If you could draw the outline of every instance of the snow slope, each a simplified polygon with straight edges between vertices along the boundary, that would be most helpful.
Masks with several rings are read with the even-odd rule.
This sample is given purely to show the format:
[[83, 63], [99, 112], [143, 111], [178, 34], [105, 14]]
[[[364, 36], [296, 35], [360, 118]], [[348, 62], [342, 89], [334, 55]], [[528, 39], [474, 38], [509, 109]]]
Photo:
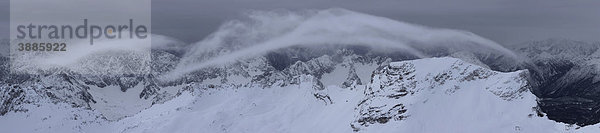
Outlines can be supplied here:
[[[497, 72], [453, 58], [430, 58], [409, 61], [395, 62], [377, 69], [373, 72], [371, 81], [363, 81], [366, 85], [358, 85], [352, 89], [331, 85], [323, 89], [314, 88], [316, 80], [310, 74], [297, 77], [299, 83], [286, 86], [222, 88], [193, 83], [183, 86], [174, 98], [161, 104], [156, 104], [136, 114], [117, 120], [103, 120], [98, 111], [69, 107], [65, 105], [39, 102], [40, 107], [30, 106], [28, 112], [10, 112], [0, 118], [0, 128], [13, 132], [197, 132], [224, 133], [285, 132], [315, 132], [319, 133], [348, 132], [467, 132], [598, 132], [598, 125], [579, 127], [551, 121], [536, 109], [536, 97], [530, 93], [525, 70], [507, 73]], [[69, 120], [63, 123], [59, 120]], [[37, 123], [32, 125], [26, 123]]]
[[359, 104], [360, 118], [352, 125], [357, 131], [380, 132], [396, 131], [405, 132], [530, 132], [559, 132], [564, 129], [549, 128], [556, 124], [546, 118], [537, 116], [536, 103], [536, 97], [528, 91], [529, 87], [526, 79], [527, 71], [522, 70], [508, 73], [497, 72], [453, 58], [432, 58], [392, 63], [388, 66], [374, 72], [373, 81], [365, 92], [367, 98]]

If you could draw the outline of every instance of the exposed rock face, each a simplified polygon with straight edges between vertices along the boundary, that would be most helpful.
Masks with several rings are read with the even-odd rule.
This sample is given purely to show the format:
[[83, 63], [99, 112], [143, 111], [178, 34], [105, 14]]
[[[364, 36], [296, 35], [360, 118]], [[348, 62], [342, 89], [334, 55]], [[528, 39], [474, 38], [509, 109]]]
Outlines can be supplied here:
[[[411, 103], [401, 99], [422, 95], [423, 90], [437, 90], [436, 93], [453, 94], [457, 91], [463, 89], [462, 84], [486, 81], [485, 89], [504, 100], [509, 101], [520, 98], [527, 89], [522, 88], [532, 87], [531, 91], [538, 97], [539, 108], [552, 120], [583, 126], [600, 122], [600, 89], [599, 64], [600, 60], [599, 44], [593, 44], [575, 41], [553, 39], [534, 42], [514, 48], [516, 52], [528, 58], [523, 64], [509, 63], [505, 57], [477, 53], [459, 52], [448, 55], [465, 60], [448, 63], [453, 65], [437, 73], [428, 71], [416, 72], [422, 68], [444, 67], [434, 64], [419, 68], [410, 63], [394, 63], [387, 65], [390, 61], [398, 61], [415, 58], [409, 56], [390, 54], [376, 54], [362, 48], [347, 47], [337, 50], [325, 50], [310, 52], [311, 49], [295, 48], [237, 61], [231, 64], [200, 69], [175, 80], [160, 80], [161, 76], [174, 70], [181, 59], [182, 51], [152, 50], [151, 73], [142, 75], [89, 75], [81, 74], [62, 68], [57, 68], [51, 72], [35, 75], [9, 73], [9, 57], [0, 56], [0, 85], [4, 88], [0, 92], [0, 116], [10, 112], [23, 112], [28, 110], [22, 105], [35, 103], [40, 98], [56, 103], [65, 103], [72, 107], [92, 109], [91, 105], [100, 102], [99, 98], [90, 93], [91, 88], [100, 88], [115, 87], [124, 93], [137, 86], [142, 86], [143, 90], [134, 97], [158, 104], [170, 100], [183, 91], [189, 91], [200, 88], [204, 89], [254, 87], [279, 87], [297, 85], [312, 89], [314, 98], [326, 104], [335, 104], [327, 90], [327, 85], [336, 85], [344, 88], [357, 89], [367, 86], [365, 93], [367, 96], [357, 109], [362, 113], [353, 125], [357, 130], [373, 124], [404, 120], [411, 117]], [[496, 77], [503, 77], [500, 73], [488, 69], [500, 71], [515, 71], [519, 69], [529, 69], [529, 72], [519, 71], [514, 80], [502, 79], [508, 83], [522, 87], [495, 86], [486, 82]], [[531, 80], [530, 84], [524, 85], [524, 80]], [[417, 79], [420, 74], [423, 78]]]
[[345, 88], [354, 88], [358, 85], [362, 85], [362, 81], [361, 80], [357, 74], [356, 71], [356, 67], [355, 69], [354, 65], [351, 65], [349, 69], [348, 77], [346, 79], [342, 84], [342, 87]]
[[170, 53], [162, 51], [154, 51], [152, 56], [154, 60], [151, 65], [146, 65], [152, 67], [153, 71], [148, 74], [142, 75], [125, 74], [119, 75], [107, 75], [85, 74], [78, 73], [65, 68], [57, 68], [46, 71], [40, 71], [39, 74], [27, 74], [11, 73], [9, 63], [8, 57], [0, 57], [0, 82], [4, 88], [12, 88], [10, 89], [2, 89], [1, 99], [4, 104], [0, 107], [3, 113], [14, 111], [25, 111], [22, 108], [24, 102], [31, 104], [44, 99], [56, 103], [64, 103], [69, 104], [73, 107], [80, 108], [91, 109], [90, 104], [94, 104], [98, 102], [96, 98], [89, 92], [91, 87], [104, 88], [113, 86], [124, 92], [133, 87], [139, 85], [144, 85], [145, 90], [138, 94], [139, 98], [148, 99], [155, 98], [160, 90], [164, 85], [157, 81], [155, 76], [166, 72], [173, 69], [179, 58]]
[[589, 43], [564, 39], [550, 39], [541, 41], [534, 41], [520, 45], [514, 48], [516, 52], [526, 57], [530, 65], [524, 67], [531, 70], [533, 90], [534, 94], [540, 98], [539, 103], [542, 111], [546, 113], [550, 119], [558, 121], [582, 126], [595, 124], [600, 122], [600, 93], [600, 78], [598, 75], [600, 71], [598, 64], [600, 64], [600, 51], [597, 50], [600, 48], [600, 43]]
[[[458, 91], [467, 92], [471, 92], [479, 90], [484, 90], [492, 94], [502, 102], [508, 102], [514, 100], [519, 100], [526, 97], [530, 100], [534, 101], [532, 94], [529, 91], [530, 87], [527, 81], [528, 71], [521, 71], [509, 73], [503, 73], [494, 71], [453, 58], [436, 58], [432, 59], [424, 59], [411, 61], [395, 62], [387, 66], [382, 67], [373, 72], [373, 78], [364, 93], [366, 95], [364, 100], [359, 103], [357, 108], [359, 112], [358, 119], [351, 125], [356, 131], [374, 124], [383, 124], [393, 121], [400, 121], [406, 119], [410, 119], [412, 115], [416, 114], [421, 115], [428, 115], [421, 112], [410, 111], [413, 108], [419, 108], [420, 104], [437, 104], [435, 103], [427, 103], [429, 99], [434, 99], [440, 95], [449, 95], [453, 97], [479, 97], [475, 95], [455, 95]], [[462, 109], [466, 111], [472, 110], [469, 108]], [[470, 108], [472, 105], [463, 105]], [[468, 103], [456, 103], [459, 104], [470, 104]], [[440, 106], [441, 109], [446, 106]]]
[[344, 73], [344, 81], [336, 83], [345, 87], [354, 87], [362, 84], [356, 72], [354, 65], [362, 65], [367, 63], [376, 65], [384, 63], [382, 57], [372, 57], [354, 54], [352, 50], [343, 49], [338, 51], [331, 55], [321, 55], [317, 57], [313, 55], [302, 55], [302, 50], [291, 55], [304, 57], [304, 61], [299, 60], [278, 70], [272, 61], [276, 57], [261, 56], [240, 61], [224, 66], [201, 69], [175, 80], [160, 80], [161, 76], [173, 70], [179, 62], [181, 53], [175, 53], [165, 50], [152, 50], [151, 70], [149, 74], [141, 75], [126, 74], [120, 75], [98, 75], [80, 74], [65, 68], [60, 68], [37, 75], [22, 74], [24, 75], [9, 74], [9, 61], [7, 57], [0, 56], [0, 74], [2, 74], [0, 82], [7, 88], [16, 88], [9, 90], [3, 90], [2, 97], [3, 97], [2, 114], [12, 111], [27, 111], [19, 108], [22, 103], [14, 101], [26, 97], [21, 91], [37, 92], [31, 94], [29, 98], [46, 97], [52, 101], [70, 104], [74, 107], [91, 108], [90, 104], [95, 104], [100, 101], [90, 93], [90, 88], [117, 88], [124, 93], [137, 86], [142, 86], [143, 90], [135, 96], [145, 100], [150, 100], [152, 104], [162, 103], [176, 96], [175, 92], [179, 92], [190, 84], [204, 84], [208, 88], [233, 88], [253, 86], [267, 87], [297, 85], [310, 86], [314, 91], [314, 95], [317, 100], [321, 100], [330, 105], [331, 100], [324, 90], [326, 88], [321, 81], [322, 75], [331, 72], [341, 64], [352, 67], [350, 71]]

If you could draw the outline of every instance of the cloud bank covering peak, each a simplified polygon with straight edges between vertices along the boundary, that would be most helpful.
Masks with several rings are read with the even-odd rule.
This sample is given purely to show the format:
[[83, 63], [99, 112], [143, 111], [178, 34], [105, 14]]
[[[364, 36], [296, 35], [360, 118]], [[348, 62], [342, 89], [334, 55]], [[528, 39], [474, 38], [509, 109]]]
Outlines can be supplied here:
[[292, 11], [283, 10], [265, 11], [249, 11], [244, 19], [232, 20], [225, 23], [215, 32], [203, 40], [192, 45], [175, 70], [170, 74], [166, 75], [167, 77], [185, 74], [200, 69], [213, 66], [224, 65], [240, 59], [250, 58], [263, 55], [269, 52], [289, 47], [302, 46], [345, 45], [357, 45], [366, 46], [378, 51], [392, 51], [408, 53], [420, 58], [430, 57], [424, 50], [440, 48], [446, 49], [450, 52], [462, 50], [475, 51], [487, 50], [514, 57], [514, 53], [495, 42], [466, 31], [428, 27], [394, 20], [339, 8], [334, 8], [323, 10], [314, 10]]

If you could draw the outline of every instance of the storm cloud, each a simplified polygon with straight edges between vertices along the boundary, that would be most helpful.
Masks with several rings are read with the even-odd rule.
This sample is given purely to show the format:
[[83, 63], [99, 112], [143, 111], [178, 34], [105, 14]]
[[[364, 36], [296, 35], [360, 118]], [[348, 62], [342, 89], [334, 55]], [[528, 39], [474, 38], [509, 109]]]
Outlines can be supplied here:
[[[292, 10], [342, 8], [411, 23], [434, 27], [467, 30], [504, 45], [533, 40], [538, 40], [556, 37], [587, 41], [597, 41], [597, 35], [600, 35], [600, 1], [590, 0], [576, 0], [572, 1], [558, 0], [547, 0], [543, 1], [533, 0], [508, 1], [504, 0], [455, 0], [451, 1], [443, 0], [376, 0], [372, 1], [358, 0], [304, 0], [300, 1], [288, 0], [152, 0], [152, 28], [153, 33], [174, 37], [190, 43], [202, 40], [211, 33], [217, 30], [220, 25], [226, 21], [237, 18], [244, 12], [251, 10], [268, 10], [285, 9]], [[0, 0], [0, 38], [8, 38], [9, 0]]]

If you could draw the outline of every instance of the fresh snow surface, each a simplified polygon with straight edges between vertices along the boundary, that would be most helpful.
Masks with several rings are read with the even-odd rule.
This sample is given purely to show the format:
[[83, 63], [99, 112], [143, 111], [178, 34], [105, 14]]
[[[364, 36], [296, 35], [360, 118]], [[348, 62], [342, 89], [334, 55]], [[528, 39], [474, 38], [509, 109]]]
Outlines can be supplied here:
[[[337, 86], [330, 86], [323, 90], [332, 100], [332, 105], [314, 97], [316, 91], [301, 84], [282, 87], [261, 88], [257, 87], [195, 89], [190, 91], [182, 91], [180, 95], [161, 104], [156, 104], [140, 112], [118, 120], [110, 120], [102, 119], [101, 111], [70, 107], [66, 104], [40, 101], [27, 107], [29, 112], [12, 112], [0, 117], [0, 128], [4, 132], [59, 132], [63, 133], [74, 132], [186, 132], [211, 133], [248, 133], [267, 132], [304, 133], [308, 132], [323, 133], [344, 133], [353, 132], [352, 124], [360, 117], [358, 103], [370, 97], [363, 88], [377, 88], [367, 81], [363, 81], [365, 85], [360, 85], [353, 89], [341, 88]], [[457, 70], [476, 70], [482, 68], [453, 58], [432, 58], [392, 63], [391, 65], [412, 64], [415, 70], [415, 80], [419, 91], [398, 99], [380, 99], [377, 104], [393, 104], [402, 103], [406, 105], [408, 118], [381, 124], [377, 123], [362, 128], [357, 132], [417, 132], [434, 133], [447, 132], [476, 133], [485, 132], [494, 133], [521, 132], [525, 133], [538, 132], [542, 133], [555, 132], [599, 132], [599, 125], [593, 125], [580, 128], [552, 121], [545, 117], [537, 117], [534, 110], [536, 97], [528, 91], [519, 92], [519, 97], [499, 97], [506, 92], [513, 92], [522, 85], [518, 75], [524, 71], [506, 73], [496, 72], [486, 69], [480, 69], [495, 74], [487, 78], [468, 81], [448, 80], [443, 85], [435, 84], [426, 78]], [[110, 94], [112, 90], [98, 90], [91, 93], [101, 93]], [[129, 95], [128, 92], [138, 92], [134, 88], [121, 95]], [[461, 77], [456, 73], [452, 73], [450, 77]], [[510, 88], [506, 90], [498, 90], [498, 88]], [[452, 89], [455, 84], [459, 89]], [[116, 107], [125, 105], [108, 105]], [[373, 83], [379, 83], [376, 79]]]
[[[391, 63], [389, 71], [394, 68], [400, 68], [399, 76], [386, 72], [375, 74], [371, 85], [372, 89], [365, 92], [373, 95], [368, 95], [365, 104], [368, 106], [362, 108], [367, 111], [382, 108], [383, 115], [396, 112], [387, 112], [391, 105], [403, 104], [407, 111], [399, 114], [405, 117], [401, 120], [391, 120], [385, 124], [375, 123], [360, 128], [359, 132], [420, 132], [431, 133], [448, 132], [452, 133], [457, 132], [465, 133], [496, 132], [500, 133], [511, 132], [567, 132], [598, 131], [598, 125], [589, 126], [578, 129], [572, 126], [554, 122], [545, 117], [537, 117], [534, 108], [536, 104], [536, 97], [527, 90], [522, 89], [525, 79], [519, 75], [525, 70], [507, 73], [496, 72], [453, 58], [432, 58], [409, 61]], [[398, 94], [398, 88], [406, 88], [407, 95], [397, 99], [389, 98], [390, 94]], [[382, 112], [369, 112], [367, 116], [378, 116]], [[473, 72], [477, 72], [478, 77], [472, 78]], [[360, 123], [353, 123], [354, 126]]]
[[176, 98], [173, 103], [169, 102], [146, 110], [133, 117], [126, 118], [118, 122], [121, 126], [117, 128], [117, 131], [125, 130], [135, 132], [208, 132], [214, 133], [223, 132], [248, 132], [252, 133], [257, 132], [353, 132], [349, 125], [354, 117], [354, 108], [357, 101], [352, 99], [361, 99], [361, 91], [349, 91], [339, 88], [328, 90], [336, 95], [331, 95], [334, 104], [326, 105], [321, 101], [315, 99], [311, 89], [298, 88], [298, 86], [280, 87], [264, 89], [257, 88], [229, 89], [207, 93], [203, 96], [191, 101], [189, 95], [182, 95], [186, 98]]
[[138, 98], [144, 87], [141, 83], [129, 89], [124, 93], [119, 86], [107, 86], [103, 88], [98, 87], [94, 86], [90, 86], [90, 93], [96, 101], [96, 103], [90, 103], [91, 107], [102, 113], [106, 118], [110, 120], [114, 120], [133, 115], [151, 106], [152, 102], [150, 98], [149, 100]]

